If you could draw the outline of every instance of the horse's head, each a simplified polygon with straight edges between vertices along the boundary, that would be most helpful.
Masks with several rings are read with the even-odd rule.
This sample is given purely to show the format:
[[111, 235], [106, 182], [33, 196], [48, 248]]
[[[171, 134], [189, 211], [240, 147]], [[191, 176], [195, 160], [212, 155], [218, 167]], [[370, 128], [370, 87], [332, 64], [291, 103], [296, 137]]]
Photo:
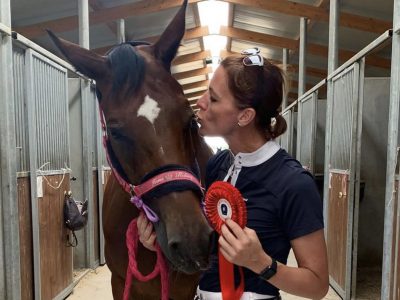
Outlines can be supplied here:
[[[170, 66], [179, 46], [185, 30], [185, 11], [187, 4], [185, 0], [177, 14], [156, 43], [151, 45], [144, 43], [124, 43], [113, 48], [105, 57], [58, 38], [49, 31], [50, 36], [67, 59], [83, 74], [95, 80], [98, 93], [99, 104], [104, 114], [108, 137], [108, 149], [113, 165], [124, 180], [136, 186], [155, 170], [162, 170], [164, 166], [177, 165], [195, 171], [197, 166], [195, 145], [198, 140], [197, 127], [192, 110], [179, 84], [170, 74]], [[175, 189], [173, 184], [167, 192], [143, 197], [145, 202], [159, 217], [160, 221], [154, 224], [158, 241], [165, 255], [175, 267], [184, 272], [191, 273], [207, 266], [208, 260], [211, 230], [202, 212], [199, 193], [190, 189], [182, 188]]]

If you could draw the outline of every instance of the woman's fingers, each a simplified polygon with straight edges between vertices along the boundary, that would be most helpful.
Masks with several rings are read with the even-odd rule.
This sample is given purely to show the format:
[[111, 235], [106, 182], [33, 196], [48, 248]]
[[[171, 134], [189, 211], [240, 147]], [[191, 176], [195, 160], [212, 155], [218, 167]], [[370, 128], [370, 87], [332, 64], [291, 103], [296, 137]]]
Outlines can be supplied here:
[[142, 236], [144, 240], [148, 240], [150, 238], [153, 231], [153, 227], [151, 222], [147, 222], [147, 224], [145, 228], [144, 229]]
[[151, 222], [149, 222], [145, 215], [142, 213], [140, 213], [137, 219], [137, 226], [138, 230], [139, 240], [143, 245], [145, 247], [150, 250], [155, 251], [156, 249], [154, 244], [156, 239], [156, 235], [154, 231], [153, 230], [153, 226]]

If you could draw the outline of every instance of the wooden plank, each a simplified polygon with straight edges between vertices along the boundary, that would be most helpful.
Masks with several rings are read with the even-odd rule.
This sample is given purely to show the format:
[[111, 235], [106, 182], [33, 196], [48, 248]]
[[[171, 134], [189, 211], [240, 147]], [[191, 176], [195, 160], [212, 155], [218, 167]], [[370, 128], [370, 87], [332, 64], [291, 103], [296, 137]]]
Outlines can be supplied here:
[[196, 97], [200, 98], [205, 92], [206, 91], [199, 91], [197, 92], [185, 94], [185, 97], [188, 98], [196, 98], [194, 97], [198, 98]]
[[242, 29], [236, 28], [235, 27], [221, 26], [220, 29], [220, 35], [226, 36], [232, 38], [243, 40], [275, 47], [284, 48], [294, 50], [298, 48], [298, 41], [288, 38], [275, 36]]
[[[327, 71], [325, 70], [313, 67], [307, 66], [307, 75], [320, 78], [326, 78], [327, 76]], [[238, 52], [222, 50], [220, 53], [220, 57], [224, 58], [230, 55], [241, 55]], [[288, 72], [294, 73], [294, 72], [298, 73], [298, 64], [291, 64], [287, 66]], [[272, 63], [276, 65], [278, 65], [282, 64], [282, 60], [277, 60], [266, 58]]]
[[208, 87], [209, 83], [209, 80], [202, 80], [204, 81], [193, 82], [195, 83], [186, 84], [182, 85], [183, 90], [188, 90], [196, 88], [204, 87], [204, 86]]
[[212, 67], [209, 66], [205, 68], [201, 68], [189, 71], [179, 73], [175, 73], [171, 75], [177, 80], [186, 79], [184, 78], [189, 78], [197, 76], [206, 75], [210, 73], [212, 73]]
[[211, 52], [208, 50], [204, 51], [202, 51], [188, 54], [175, 57], [176, 58], [172, 61], [172, 65], [177, 65], [191, 62], [201, 60], [212, 57], [211, 56]]
[[[374, 55], [369, 55], [367, 56], [366, 57], [366, 64], [377, 67], [387, 69], [389, 69], [391, 65], [391, 60]], [[308, 53], [319, 56], [326, 57], [327, 57], [328, 53], [328, 48], [322, 45], [314, 44], [310, 43], [307, 45], [307, 49]], [[357, 52], [346, 50], [340, 49], [339, 52], [339, 59], [342, 61], [346, 61], [353, 57], [353, 56], [357, 54]]]
[[[186, 30], [183, 40], [188, 40], [202, 37], [208, 35], [208, 27], [199, 27], [201, 26]], [[103, 55], [112, 48], [115, 44], [111, 45], [98, 48], [92, 49], [97, 53]], [[145, 41], [150, 43], [154, 43], [158, 40], [160, 36], [152, 36], [150, 37], [145, 37], [137, 39], [135, 40]]]
[[64, 224], [63, 215], [64, 192], [70, 190], [69, 175], [65, 174], [64, 180], [62, 175], [50, 175], [45, 177], [53, 187], [61, 186], [57, 189], [52, 188], [43, 177], [43, 197], [38, 199], [40, 240], [40, 255], [41, 259], [40, 263], [41, 283], [41, 296], [43, 300], [53, 299], [72, 283], [73, 277], [72, 271], [73, 267], [73, 258], [72, 247], [68, 247], [66, 242], [69, 232]]
[[22, 177], [17, 179], [17, 197], [18, 201], [19, 223], [20, 254], [21, 289], [21, 299], [28, 300], [34, 299], [33, 255], [32, 225], [32, 213], [30, 197], [30, 184], [29, 177]]
[[327, 235], [327, 241], [328, 257], [329, 271], [330, 275], [343, 290], [345, 290], [346, 262], [347, 236], [348, 204], [348, 174], [330, 173], [331, 178], [330, 180], [328, 216]]

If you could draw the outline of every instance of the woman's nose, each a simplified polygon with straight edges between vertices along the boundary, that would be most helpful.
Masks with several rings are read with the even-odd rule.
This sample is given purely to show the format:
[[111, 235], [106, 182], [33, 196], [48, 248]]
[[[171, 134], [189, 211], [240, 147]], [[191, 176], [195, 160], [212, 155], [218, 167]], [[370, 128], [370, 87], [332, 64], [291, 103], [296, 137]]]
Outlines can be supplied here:
[[198, 108], [202, 110], [206, 110], [207, 108], [207, 102], [208, 104], [207, 97], [207, 92], [206, 92], [197, 100], [196, 104]]

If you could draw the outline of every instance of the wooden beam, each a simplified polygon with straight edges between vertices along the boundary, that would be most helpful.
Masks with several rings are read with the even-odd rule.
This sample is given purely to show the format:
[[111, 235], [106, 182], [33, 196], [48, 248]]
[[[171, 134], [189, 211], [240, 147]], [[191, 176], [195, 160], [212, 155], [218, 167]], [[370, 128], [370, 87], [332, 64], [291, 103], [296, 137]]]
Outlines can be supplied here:
[[[255, 43], [263, 44], [269, 46], [273, 46], [281, 48], [287, 48], [291, 50], [295, 50], [299, 47], [298, 41], [293, 39], [269, 35], [231, 27], [221, 26], [221, 35], [225, 35], [234, 38], [244, 40]], [[388, 69], [391, 65], [391, 60], [374, 55], [369, 55], [366, 59], [366, 63], [372, 66]], [[321, 56], [326, 58], [328, 54], [328, 47], [322, 45], [311, 43], [307, 43], [307, 52], [317, 56]], [[339, 50], [339, 59], [343, 61], [347, 60], [356, 54], [356, 52], [348, 50]]]
[[[329, 12], [323, 7], [314, 6], [291, 1], [281, 0], [270, 0], [266, 1], [252, 0], [224, 0], [227, 2], [269, 11], [300, 17], [306, 17], [312, 20], [325, 22], [329, 22]], [[381, 34], [392, 27], [392, 22], [372, 18], [343, 12], [340, 12], [340, 25], [349, 28]]]
[[[325, 78], [327, 75], [327, 71], [322, 69], [307, 66], [307, 75], [308, 75], [319, 78]], [[237, 52], [223, 50], [219, 53], [222, 58], [230, 55], [239, 55], [239, 53]], [[291, 73], [298, 72], [298, 64], [289, 64], [287, 67], [289, 72], [287, 73]], [[270, 62], [275, 64], [277, 65], [282, 64], [282, 61], [280, 60], [269, 59]]]
[[208, 87], [209, 83], [209, 80], [202, 80], [204, 81], [200, 81], [192, 83], [182, 85], [182, 87], [184, 90], [188, 90], [196, 88], [204, 87], [204, 86]]
[[[207, 26], [199, 27], [201, 26], [186, 30], [185, 34], [184, 35], [183, 40], [188, 40], [196, 38], [199, 38], [208, 35], [208, 28]], [[114, 44], [112, 45], [111, 45], [94, 49], [95, 52], [103, 55], [105, 53], [112, 48]], [[158, 40], [160, 36], [154, 36], [150, 37], [146, 37], [140, 38], [138, 40], [142, 41], [146, 41], [150, 43], [154, 43]]]
[[[369, 55], [367, 56], [366, 57], [366, 64], [377, 67], [381, 68], [388, 69], [391, 67], [391, 60], [389, 59], [383, 58], [376, 55]], [[307, 48], [308, 53], [319, 56], [328, 57], [328, 47], [317, 44], [308, 43]], [[344, 61], [346, 61], [358, 53], [353, 51], [347, 50], [339, 49], [339, 60]]]
[[211, 52], [208, 50], [204, 51], [202, 51], [184, 55], [178, 56], [172, 61], [172, 65], [177, 65], [191, 62], [205, 59], [211, 57]]
[[286, 48], [294, 50], [298, 48], [298, 44], [297, 41], [292, 39], [265, 34], [251, 31], [232, 27], [224, 26], [220, 26], [220, 34], [232, 38], [239, 39], [261, 44], [273, 46], [281, 48]]
[[194, 39], [209, 35], [209, 33], [208, 26], [200, 26], [192, 29], [187, 29], [184, 35], [183, 39], [186, 40]]
[[196, 97], [195, 99], [191, 99], [187, 101], [192, 105], [190, 106], [196, 106], [197, 100], [202, 96], [198, 96], [200, 97]]
[[209, 67], [201, 68], [189, 71], [179, 73], [175, 73], [171, 75], [177, 80], [179, 80], [197, 76], [206, 75], [210, 73], [212, 73], [212, 67], [208, 66]]
[[196, 92], [185, 94], [185, 97], [188, 98], [195, 98], [200, 97], [206, 92], [204, 91], [199, 91], [197, 92]]
[[[182, 0], [143, 0], [136, 2], [117, 6], [109, 8], [102, 9], [98, 11], [94, 11], [89, 14], [90, 25], [108, 22], [113, 20], [129, 18], [133, 16], [149, 14], [172, 8], [180, 7], [182, 4]], [[58, 19], [15, 28], [12, 29], [29, 38], [34, 38], [45, 34], [44, 29], [50, 29], [54, 32], [61, 32], [70, 31], [78, 28], [78, 16], [71, 16]], [[189, 3], [196, 3], [203, 0], [189, 0]]]

